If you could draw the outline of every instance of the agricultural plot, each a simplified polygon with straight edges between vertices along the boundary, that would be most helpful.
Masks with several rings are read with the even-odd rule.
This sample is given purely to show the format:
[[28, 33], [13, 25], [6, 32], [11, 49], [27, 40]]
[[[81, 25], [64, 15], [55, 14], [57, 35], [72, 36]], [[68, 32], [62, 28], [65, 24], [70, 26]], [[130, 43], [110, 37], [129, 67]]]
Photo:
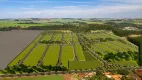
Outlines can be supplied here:
[[46, 34], [41, 41], [47, 41], [51, 39], [52, 35], [50, 34]]
[[128, 51], [136, 52], [139, 51], [135, 49], [121, 42], [117, 41], [111, 41], [112, 43], [124, 48], [125, 49]]
[[[94, 51], [94, 53], [98, 54], [94, 56], [98, 56], [105, 60], [110, 62], [114, 60], [114, 61], [117, 60], [115, 61], [119, 60], [118, 61], [122, 59], [123, 57], [124, 61], [126, 60], [125, 64], [126, 62], [126, 65], [130, 63], [128, 62], [127, 64], [127, 61], [130, 61], [131, 60], [135, 62], [136, 61], [137, 61], [135, 57], [135, 60], [133, 56], [136, 56], [134, 57], [138, 56], [137, 53], [138, 51], [137, 46], [136, 46], [133, 44], [127, 41], [123, 40], [119, 37], [110, 32], [106, 33], [104, 30], [104, 32], [103, 31], [99, 32], [94, 32], [90, 34], [91, 33], [85, 34], [81, 34], [82, 40], [88, 48]], [[122, 57], [118, 54], [121, 54], [122, 56], [123, 52], [125, 56]], [[121, 63], [118, 65], [124, 66], [124, 63]], [[90, 56], [88, 54], [84, 54], [86, 58], [86, 56]], [[89, 57], [91, 58], [87, 58], [91, 60], [92, 59], [94, 58]], [[131, 64], [130, 66], [134, 65], [135, 67], [135, 64]], [[111, 56], [111, 54], [113, 55], [115, 56]], [[126, 57], [129, 56], [129, 58]], [[84, 53], [86, 53], [85, 51]], [[123, 60], [121, 61], [123, 62]]]
[[76, 44], [75, 47], [77, 56], [78, 56], [79, 61], [85, 61], [85, 57], [83, 53], [82, 48], [80, 44]]
[[129, 66], [138, 67], [138, 65], [136, 61], [117, 61], [115, 62], [110, 62], [110, 64], [118, 64], [124, 66]]
[[[137, 52], [137, 49], [132, 47], [134, 46], [137, 47], [131, 43], [128, 43], [132, 45], [131, 46], [125, 43], [124, 43], [118, 39], [120, 39], [120, 37], [116, 36], [112, 33], [101, 32], [82, 34], [76, 33], [64, 31], [57, 30], [59, 31], [50, 31], [50, 33], [42, 34], [37, 37], [29, 46], [25, 49], [9, 64], [10, 66], [17, 65], [17, 62], [18, 64], [20, 60], [23, 60], [23, 63], [28, 66], [38, 66], [42, 64], [48, 66], [48, 65], [57, 66], [64, 66], [69, 69], [73, 70], [74, 69], [89, 69], [93, 68], [94, 69], [100, 66], [103, 66], [103, 63], [107, 61], [111, 64], [115, 64], [114, 63], [110, 61], [114, 61], [113, 60], [117, 62], [117, 59], [109, 60], [108, 61], [108, 57], [114, 58], [110, 56], [112, 55], [107, 55], [111, 53], [116, 56], [117, 56], [120, 61], [122, 57], [116, 54], [126, 53], [129, 51], [133, 52]], [[124, 60], [118, 62], [118, 64], [124, 66], [128, 65], [129, 66], [133, 65], [136, 66], [137, 64], [133, 57], [130, 57], [128, 62]], [[44, 42], [42, 44], [42, 41], [46, 41]], [[130, 54], [126, 54], [126, 56], [128, 55]], [[132, 64], [128, 64], [132, 62]], [[73, 41], [73, 45], [72, 43]]]
[[61, 41], [62, 35], [62, 33], [59, 33], [55, 34], [55, 36], [53, 40], [54, 41]]
[[78, 42], [78, 38], [76, 34], [74, 33], [72, 33], [73, 39], [74, 42]]
[[99, 44], [94, 44], [99, 48], [100, 48], [107, 53], [117, 53], [112, 49], [103, 44], [97, 43]]
[[117, 52], [126, 52], [126, 50], [124, 48], [120, 47], [119, 47], [108, 42], [102, 42], [103, 44], [112, 49], [116, 51]]
[[95, 60], [97, 59], [87, 51], [83, 52], [85, 56], [86, 61], [90, 61]]
[[74, 59], [73, 47], [71, 46], [63, 46], [62, 53], [61, 62], [63, 66], [68, 67], [68, 60], [73, 61], [71, 60], [75, 60]]
[[13, 78], [9, 79], [11, 78], [4, 78], [1, 80], [64, 80], [63, 76], [61, 75], [50, 75], [46, 76], [40, 76], [28, 77], [30, 76], [26, 77]]
[[35, 48], [26, 59], [24, 62], [25, 65], [32, 66], [36, 66], [38, 62], [40, 59], [40, 58], [42, 55], [46, 47], [46, 45], [45, 44], [41, 44], [35, 47]]
[[66, 33], [65, 32], [64, 37], [65, 44], [71, 44], [72, 40], [72, 38], [71, 33]]
[[59, 50], [60, 50], [60, 46], [50, 46], [47, 51], [45, 56], [43, 60], [43, 64], [46, 65], [51, 65], [55, 66], [57, 62], [58, 58]]
[[102, 64], [100, 61], [96, 60], [91, 60], [93, 61], [70, 61], [69, 64], [69, 68], [70, 70], [79, 69], [83, 69], [81, 70], [85, 69], [83, 70], [88, 69], [95, 69], [103, 65]]
[[98, 54], [99, 55], [101, 56], [99, 57], [104, 57], [102, 56], [106, 54], [104, 51], [97, 47], [93, 46], [92, 45], [92, 50]]

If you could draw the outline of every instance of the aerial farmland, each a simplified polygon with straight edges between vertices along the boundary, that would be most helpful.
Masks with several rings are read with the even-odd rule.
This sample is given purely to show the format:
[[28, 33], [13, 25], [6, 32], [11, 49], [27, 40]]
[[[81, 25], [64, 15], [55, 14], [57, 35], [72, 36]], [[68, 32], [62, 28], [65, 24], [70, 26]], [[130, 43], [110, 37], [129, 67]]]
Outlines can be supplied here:
[[[0, 33], [0, 48], [1, 54], [4, 56], [0, 56], [0, 69], [1, 67], [0, 73], [0, 77], [8, 77], [31, 76], [35, 76], [61, 74], [81, 73], [92, 72], [103, 71], [101, 72], [110, 71], [108, 72], [114, 71], [118, 72], [123, 69], [127, 70], [130, 72], [133, 70], [141, 68], [139, 66], [141, 63], [141, 48], [139, 42], [140, 40], [133, 41], [133, 39], [129, 38], [129, 35], [138, 34], [140, 34], [136, 36], [138, 36], [142, 33], [139, 31], [126, 31], [121, 28], [119, 28], [115, 26], [103, 24], [96, 24], [80, 23], [82, 21], [81, 19], [79, 23], [74, 23], [69, 20], [71, 22], [65, 23], [52, 23], [52, 21], [51, 20], [52, 25], [47, 23], [49, 21], [41, 23], [39, 24], [46, 24], [46, 26], [38, 26], [20, 27], [20, 25], [16, 27], [4, 27], [0, 28], [1, 32]], [[57, 75], [55, 76], [60, 78], [61, 75]], [[28, 26], [28, 24], [30, 23], [26, 24], [27, 23], [23, 24]], [[49, 77], [50, 78], [52, 76], [48, 76], [47, 78]], [[33, 24], [35, 21], [33, 19]], [[54, 19], [57, 20], [59, 19]], [[59, 21], [61, 20], [60, 18]]]
[[[91, 32], [86, 34], [74, 33], [70, 31], [65, 31], [63, 30], [59, 31], [53, 30], [55, 31], [44, 31], [35, 38], [32, 42], [11, 61], [8, 65], [9, 66], [11, 66], [23, 64], [27, 66], [35, 66], [46, 65], [59, 66], [63, 66], [70, 70], [79, 69], [95, 69], [101, 66], [104, 66], [104, 62], [102, 61], [107, 61], [107, 64], [116, 64], [116, 62], [121, 66], [127, 66], [128, 63], [129, 65], [137, 67], [138, 65], [135, 60], [134, 56], [136, 56], [138, 51], [138, 47], [135, 45], [127, 41], [122, 39], [111, 32], [107, 31], [101, 31]], [[121, 60], [120, 58], [124, 58], [120, 56], [118, 55], [120, 54], [126, 54], [126, 56], [128, 55], [127, 52], [135, 53], [130, 56], [128, 61], [126, 57], [126, 60], [122, 61]], [[117, 56], [118, 58], [107, 58], [110, 53], [110, 55], [112, 54]], [[118, 61], [117, 59], [120, 59], [119, 62]], [[101, 57], [101, 61], [100, 58], [97, 57]], [[122, 63], [121, 65], [120, 63], [120, 61]], [[123, 63], [127, 63], [127, 64], [123, 64]], [[134, 64], [130, 63], [133, 62]], [[91, 43], [90, 45], [88, 44]]]

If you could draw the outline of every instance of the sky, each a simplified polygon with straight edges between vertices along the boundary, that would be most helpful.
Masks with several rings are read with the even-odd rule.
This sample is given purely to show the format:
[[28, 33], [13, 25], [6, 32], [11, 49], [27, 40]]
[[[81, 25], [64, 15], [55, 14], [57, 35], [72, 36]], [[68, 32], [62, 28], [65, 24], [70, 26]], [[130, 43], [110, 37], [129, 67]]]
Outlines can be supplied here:
[[0, 0], [0, 18], [142, 18], [142, 0]]

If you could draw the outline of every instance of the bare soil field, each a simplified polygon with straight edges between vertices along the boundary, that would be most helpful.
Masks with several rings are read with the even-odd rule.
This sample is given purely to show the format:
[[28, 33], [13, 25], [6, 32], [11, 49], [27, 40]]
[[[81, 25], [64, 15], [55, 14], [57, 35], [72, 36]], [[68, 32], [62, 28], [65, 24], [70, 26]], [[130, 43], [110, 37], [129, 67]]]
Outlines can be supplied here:
[[29, 30], [14, 30], [10, 31], [0, 31], [0, 69], [2, 69], [6, 67], [8, 63], [9, 64], [23, 49], [24, 49], [39, 35], [42, 31], [33, 30], [35, 31]]

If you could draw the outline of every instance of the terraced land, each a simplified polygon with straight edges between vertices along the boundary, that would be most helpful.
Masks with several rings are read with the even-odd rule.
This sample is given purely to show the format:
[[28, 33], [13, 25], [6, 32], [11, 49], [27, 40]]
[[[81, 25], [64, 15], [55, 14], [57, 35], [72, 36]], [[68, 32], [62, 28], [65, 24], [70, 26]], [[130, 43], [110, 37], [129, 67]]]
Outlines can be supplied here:
[[[110, 32], [101, 32], [87, 33], [83, 34], [70, 32], [63, 32], [59, 30], [57, 31], [47, 32], [47, 33], [39, 35], [36, 39], [15, 58], [9, 65], [10, 66], [11, 66], [23, 63], [28, 66], [38, 66], [42, 64], [45, 65], [60, 66], [64, 66], [71, 70], [74, 69], [91, 69], [91, 68], [95, 69], [101, 66], [104, 66], [104, 62], [106, 64], [114, 64], [119, 63], [119, 65], [124, 66], [135, 66], [137, 65], [136, 60], [133, 59], [135, 58], [128, 58], [128, 60], [124, 60], [120, 61], [122, 57], [116, 54], [122, 53], [126, 53], [130, 51], [133, 52], [138, 52], [137, 46], [136, 46], [131, 43], [127, 41], [124, 41], [119, 37]], [[116, 60], [111, 62], [111, 60], [107, 62], [108, 53], [109, 55], [110, 53], [114, 55], [116, 55], [112, 57], [118, 56], [118, 61]], [[46, 44], [47, 43], [42, 43], [39, 41], [46, 41], [48, 42], [49, 40], [54, 43]], [[108, 56], [112, 58], [110, 55]], [[59, 44], [55, 44], [58, 43], [59, 41]], [[128, 64], [131, 63], [132, 61], [132, 64]], [[127, 53], [126, 57], [128, 55]], [[38, 63], [40, 62], [41, 64]]]

